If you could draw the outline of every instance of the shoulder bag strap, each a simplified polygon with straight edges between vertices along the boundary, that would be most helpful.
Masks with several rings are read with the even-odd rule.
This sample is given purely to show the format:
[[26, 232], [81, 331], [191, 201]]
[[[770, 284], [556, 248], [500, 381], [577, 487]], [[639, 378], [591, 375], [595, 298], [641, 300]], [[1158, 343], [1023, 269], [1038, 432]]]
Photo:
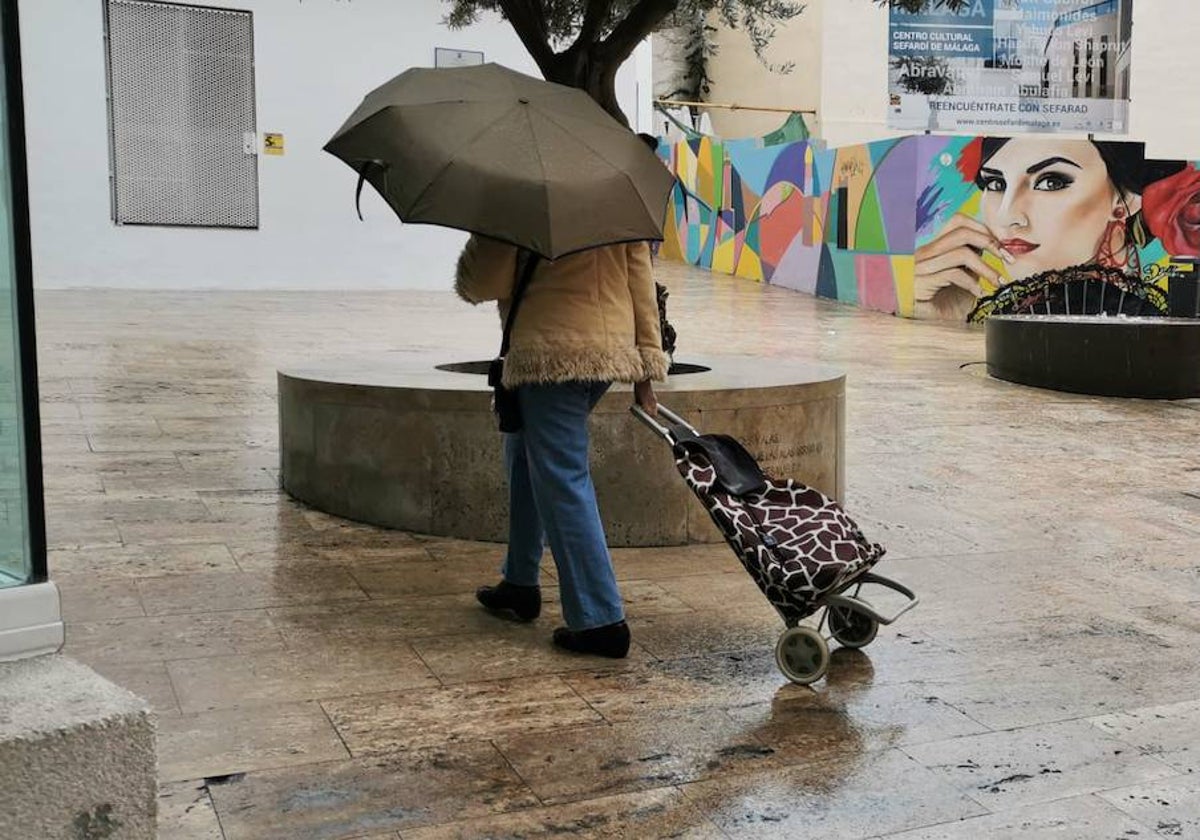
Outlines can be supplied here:
[[534, 272], [539, 262], [539, 255], [528, 253], [524, 266], [518, 269], [519, 277], [514, 289], [511, 305], [505, 321], [500, 352], [500, 358], [504, 358], [509, 350], [511, 334], [519, 307], [527, 287], [531, 281]]

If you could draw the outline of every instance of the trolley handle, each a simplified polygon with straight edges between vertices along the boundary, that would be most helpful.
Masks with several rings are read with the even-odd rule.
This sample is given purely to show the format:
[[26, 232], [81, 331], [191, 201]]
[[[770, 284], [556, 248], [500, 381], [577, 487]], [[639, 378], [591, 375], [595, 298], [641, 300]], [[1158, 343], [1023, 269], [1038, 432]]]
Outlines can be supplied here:
[[[673, 446], [678, 440], [670, 428], [662, 423], [639, 405], [635, 404], [630, 407], [630, 412], [657, 434], [662, 437]], [[686, 420], [660, 403], [656, 413], [671, 423], [684, 428], [693, 434], [698, 434], [695, 428], [690, 425]]]

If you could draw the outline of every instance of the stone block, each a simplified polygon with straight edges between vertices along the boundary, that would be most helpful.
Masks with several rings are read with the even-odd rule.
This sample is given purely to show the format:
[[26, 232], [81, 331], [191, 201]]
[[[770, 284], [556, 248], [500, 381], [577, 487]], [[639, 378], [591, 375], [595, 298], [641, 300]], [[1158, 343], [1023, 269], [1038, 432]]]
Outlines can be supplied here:
[[156, 835], [156, 758], [153, 720], [145, 703], [83, 665], [61, 655], [49, 655], [0, 665], [0, 791], [4, 791], [0, 813], [0, 837], [16, 840], [153, 840]]

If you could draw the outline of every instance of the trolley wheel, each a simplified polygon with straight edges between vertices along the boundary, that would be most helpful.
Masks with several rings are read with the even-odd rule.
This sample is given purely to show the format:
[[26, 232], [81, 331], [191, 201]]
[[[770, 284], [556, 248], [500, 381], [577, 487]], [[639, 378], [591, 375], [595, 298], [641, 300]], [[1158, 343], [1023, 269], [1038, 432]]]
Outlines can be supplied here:
[[862, 648], [871, 643], [876, 637], [880, 623], [875, 619], [849, 607], [833, 606], [829, 608], [827, 617], [829, 630], [833, 639], [837, 641], [841, 646], [852, 649]]
[[829, 663], [830, 654], [825, 640], [817, 630], [808, 626], [795, 626], [787, 629], [781, 634], [776, 647], [776, 661], [780, 670], [791, 682], [802, 685], [809, 685], [821, 679], [826, 673]]

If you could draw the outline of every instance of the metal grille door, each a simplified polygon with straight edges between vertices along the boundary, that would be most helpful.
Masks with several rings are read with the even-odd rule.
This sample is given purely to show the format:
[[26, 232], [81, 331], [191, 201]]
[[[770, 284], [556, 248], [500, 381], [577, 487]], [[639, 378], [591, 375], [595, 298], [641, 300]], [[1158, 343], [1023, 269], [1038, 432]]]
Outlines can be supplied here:
[[130, 224], [257, 228], [258, 205], [252, 13], [141, 0], [107, 0], [107, 32], [114, 220]]

